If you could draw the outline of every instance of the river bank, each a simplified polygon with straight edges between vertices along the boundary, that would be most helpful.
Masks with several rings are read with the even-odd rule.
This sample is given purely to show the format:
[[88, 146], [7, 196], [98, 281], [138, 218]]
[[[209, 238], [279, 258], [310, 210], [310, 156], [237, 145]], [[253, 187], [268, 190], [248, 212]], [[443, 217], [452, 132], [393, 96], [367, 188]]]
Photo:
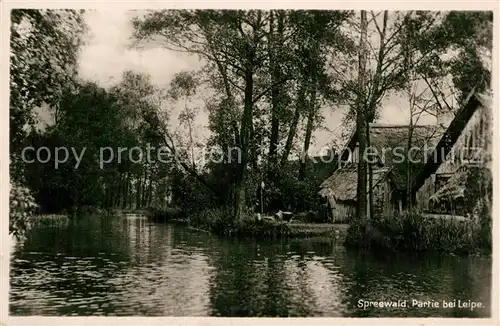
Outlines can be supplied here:
[[[265, 219], [260, 221], [250, 217], [245, 220], [237, 222], [232, 221], [229, 213], [221, 209], [214, 209], [188, 214], [178, 209], [171, 208], [167, 210], [139, 209], [117, 209], [111, 210], [105, 214], [93, 214], [102, 218], [113, 216], [141, 215], [156, 223], [169, 223], [189, 226], [192, 230], [211, 233], [224, 237], [242, 237], [270, 239], [279, 238], [285, 238], [294, 239], [320, 237], [328, 238], [349, 248], [377, 251], [410, 253], [415, 252], [442, 252], [463, 255], [480, 255], [487, 256], [491, 255], [491, 238], [485, 237], [477, 226], [467, 221], [429, 218], [414, 213], [382, 220], [372, 220], [364, 231], [358, 223], [344, 224], [320, 223], [308, 223], [299, 219], [289, 222]], [[36, 216], [30, 224], [44, 224], [64, 221], [68, 219], [68, 215], [60, 214]]]
[[297, 223], [275, 222], [270, 222], [266, 221], [262, 223], [249, 222], [223, 229], [211, 229], [206, 226], [193, 225], [189, 220], [174, 219], [167, 222], [178, 224], [186, 224], [192, 229], [202, 232], [213, 233], [223, 236], [228, 236], [232, 237], [236, 236], [240, 237], [263, 238], [282, 238], [295, 239], [319, 237], [327, 237], [333, 239], [339, 243], [343, 243], [347, 237], [348, 224], [333, 224]]
[[[206, 231], [217, 234], [221, 236], [233, 237], [270, 238], [299, 238], [322, 237], [328, 237], [342, 243], [346, 239], [348, 226], [347, 224], [318, 223], [308, 223], [301, 220], [293, 220], [289, 222], [278, 220], [264, 219], [258, 220], [250, 214], [247, 218], [241, 221], [233, 221], [230, 210], [226, 210], [222, 208], [215, 208], [189, 214], [190, 215], [179, 220], [186, 221], [189, 226], [197, 229]], [[165, 221], [176, 220], [175, 216], [172, 219], [166, 218]]]
[[308, 223], [298, 220], [292, 220], [290, 223], [276, 220], [264, 220], [258, 221], [250, 216], [245, 220], [236, 223], [232, 221], [230, 213], [221, 209], [212, 209], [192, 214], [187, 218], [183, 218], [182, 222], [196, 229], [231, 237], [278, 238], [306, 238], [319, 236], [331, 238], [349, 248], [386, 252], [416, 253], [421, 252], [441, 252], [466, 256], [471, 255], [491, 256], [491, 228], [481, 226], [468, 220], [458, 219], [441, 219], [431, 218], [414, 211], [390, 218], [377, 218], [370, 221], [364, 230], [355, 222], [348, 224], [318, 223]]
[[279, 238], [306, 238], [319, 236], [332, 238], [350, 248], [390, 252], [443, 252], [461, 255], [491, 255], [491, 235], [487, 235], [484, 228], [467, 220], [459, 219], [442, 219], [430, 218], [416, 211], [408, 212], [402, 215], [389, 218], [378, 218], [371, 220], [364, 229], [358, 223], [344, 224], [322, 223], [308, 223], [298, 216], [290, 222], [266, 219], [258, 221], [250, 214], [245, 220], [237, 222], [233, 221], [230, 209], [215, 208], [187, 214], [177, 209], [171, 209], [167, 211], [156, 211], [150, 215], [156, 221], [183, 223], [194, 229], [205, 231], [228, 237]]

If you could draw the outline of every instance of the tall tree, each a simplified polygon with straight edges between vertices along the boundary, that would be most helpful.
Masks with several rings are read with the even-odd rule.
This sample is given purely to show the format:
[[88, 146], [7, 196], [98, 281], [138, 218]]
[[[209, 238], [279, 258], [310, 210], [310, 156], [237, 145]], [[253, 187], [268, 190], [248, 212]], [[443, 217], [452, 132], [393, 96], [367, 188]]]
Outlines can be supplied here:
[[358, 141], [359, 156], [357, 157], [358, 161], [357, 194], [357, 217], [362, 224], [366, 223], [367, 215], [367, 199], [366, 195], [367, 183], [367, 167], [365, 157], [366, 145], [367, 116], [366, 97], [366, 75], [367, 53], [367, 13], [363, 9], [361, 12], [359, 56], [358, 77], [358, 86], [357, 95], [358, 99], [356, 109], [356, 130]]
[[[238, 221], [243, 218], [246, 205], [245, 185], [247, 177], [247, 166], [251, 155], [249, 151], [252, 145], [254, 110], [255, 103], [266, 94], [255, 94], [255, 76], [261, 67], [257, 64], [263, 60], [263, 45], [265, 20], [262, 11], [214, 11], [210, 10], [182, 11], [165, 11], [150, 13], [145, 17], [134, 20], [134, 24], [137, 38], [142, 39], [157, 35], [163, 36], [168, 47], [178, 51], [183, 51], [199, 55], [206, 61], [206, 69], [216, 72], [217, 78], [216, 82], [223, 82], [225, 94], [225, 103], [223, 107], [231, 112], [240, 112], [236, 114], [229, 113], [229, 117], [234, 117], [231, 123], [231, 127], [234, 131], [235, 141], [240, 153], [236, 178], [234, 184], [234, 204], [235, 216]], [[235, 89], [241, 91], [242, 99], [241, 111], [236, 107], [235, 94]]]
[[198, 109], [195, 107], [190, 107], [189, 104], [191, 97], [195, 95], [198, 83], [195, 73], [184, 71], [175, 75], [170, 85], [169, 94], [174, 101], [181, 100], [183, 101], [183, 108], [178, 118], [181, 124], [182, 125], [187, 127], [189, 140], [188, 146], [190, 151], [190, 159], [193, 170], [196, 170], [196, 161], [194, 151], [196, 146], [193, 134], [194, 123]]
[[346, 11], [296, 11], [291, 14], [293, 22], [297, 25], [297, 37], [302, 38], [301, 57], [306, 73], [304, 77], [307, 88], [307, 101], [305, 133], [299, 171], [299, 179], [304, 181], [309, 149], [311, 144], [313, 132], [319, 124], [321, 97], [332, 106], [342, 104], [341, 91], [336, 74], [330, 74], [326, 69], [328, 61], [337, 61], [341, 53], [352, 53], [353, 43], [343, 32], [341, 28], [347, 20], [352, 17], [352, 12]]
[[269, 33], [268, 40], [269, 70], [271, 78], [271, 83], [272, 87], [271, 94], [271, 130], [269, 140], [269, 160], [272, 172], [277, 165], [278, 153], [278, 148], [280, 125], [280, 117], [284, 104], [284, 91], [283, 84], [278, 82], [281, 80], [283, 73], [283, 67], [280, 59], [283, 54], [283, 48], [285, 24], [285, 12], [282, 10], [271, 10], [269, 18]]

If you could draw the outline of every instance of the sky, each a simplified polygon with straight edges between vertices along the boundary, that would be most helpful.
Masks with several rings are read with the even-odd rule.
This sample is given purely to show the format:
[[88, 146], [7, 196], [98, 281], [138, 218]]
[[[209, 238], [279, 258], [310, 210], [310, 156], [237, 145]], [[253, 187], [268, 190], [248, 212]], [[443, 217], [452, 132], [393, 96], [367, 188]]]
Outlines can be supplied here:
[[[156, 47], [140, 50], [129, 47], [132, 30], [130, 19], [131, 13], [115, 9], [111, 10], [99, 10], [86, 13], [86, 21], [90, 30], [90, 40], [82, 50], [79, 69], [80, 76], [88, 80], [96, 81], [102, 86], [107, 87], [119, 82], [122, 74], [126, 70], [133, 70], [151, 75], [153, 83], [159, 86], [167, 88], [173, 76], [180, 71], [189, 70], [199, 66], [197, 58], [167, 50], [160, 47]], [[313, 152], [318, 151], [331, 143], [333, 139], [339, 138], [342, 130], [342, 121], [345, 111], [332, 108], [324, 108], [323, 113], [325, 117], [325, 125], [329, 130], [318, 130], [314, 136], [314, 143], [311, 147]], [[383, 103], [379, 123], [407, 124], [409, 118], [405, 106], [407, 102], [403, 99], [392, 96], [387, 98]], [[206, 113], [200, 110], [195, 122], [197, 127], [196, 137], [200, 139], [206, 138], [209, 134], [207, 127], [208, 121]], [[436, 122], [434, 118], [429, 117], [422, 119], [421, 123], [432, 124]], [[179, 112], [174, 112], [172, 126], [178, 124], [175, 118]]]

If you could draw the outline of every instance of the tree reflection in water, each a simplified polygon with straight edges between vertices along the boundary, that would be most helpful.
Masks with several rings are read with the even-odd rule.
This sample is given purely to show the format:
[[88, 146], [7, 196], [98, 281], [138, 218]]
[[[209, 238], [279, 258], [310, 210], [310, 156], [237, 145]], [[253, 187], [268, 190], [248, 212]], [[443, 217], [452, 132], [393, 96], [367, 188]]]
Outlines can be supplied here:
[[359, 317], [410, 316], [489, 317], [490, 309], [480, 309], [473, 312], [461, 309], [406, 309], [372, 308], [364, 310], [357, 307], [358, 300], [451, 300], [456, 299], [480, 301], [490, 306], [491, 258], [469, 258], [441, 255], [423, 255], [417, 256], [399, 255], [385, 256], [347, 251], [340, 245], [323, 239], [258, 241], [250, 239], [229, 239], [191, 230], [182, 226], [152, 224], [142, 219], [125, 219], [116, 217], [76, 220], [70, 223], [35, 227], [28, 235], [27, 239], [12, 248], [10, 306], [12, 315], [90, 315], [201, 316], [291, 316]]

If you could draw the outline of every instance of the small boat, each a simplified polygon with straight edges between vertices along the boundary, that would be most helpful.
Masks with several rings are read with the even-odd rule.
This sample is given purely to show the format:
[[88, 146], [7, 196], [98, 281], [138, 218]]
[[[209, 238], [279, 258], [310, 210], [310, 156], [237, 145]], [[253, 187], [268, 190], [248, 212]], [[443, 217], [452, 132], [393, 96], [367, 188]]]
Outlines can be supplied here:
[[275, 218], [278, 220], [282, 220], [287, 222], [291, 222], [292, 219], [294, 214], [291, 212], [284, 212], [280, 210], [275, 214]]

